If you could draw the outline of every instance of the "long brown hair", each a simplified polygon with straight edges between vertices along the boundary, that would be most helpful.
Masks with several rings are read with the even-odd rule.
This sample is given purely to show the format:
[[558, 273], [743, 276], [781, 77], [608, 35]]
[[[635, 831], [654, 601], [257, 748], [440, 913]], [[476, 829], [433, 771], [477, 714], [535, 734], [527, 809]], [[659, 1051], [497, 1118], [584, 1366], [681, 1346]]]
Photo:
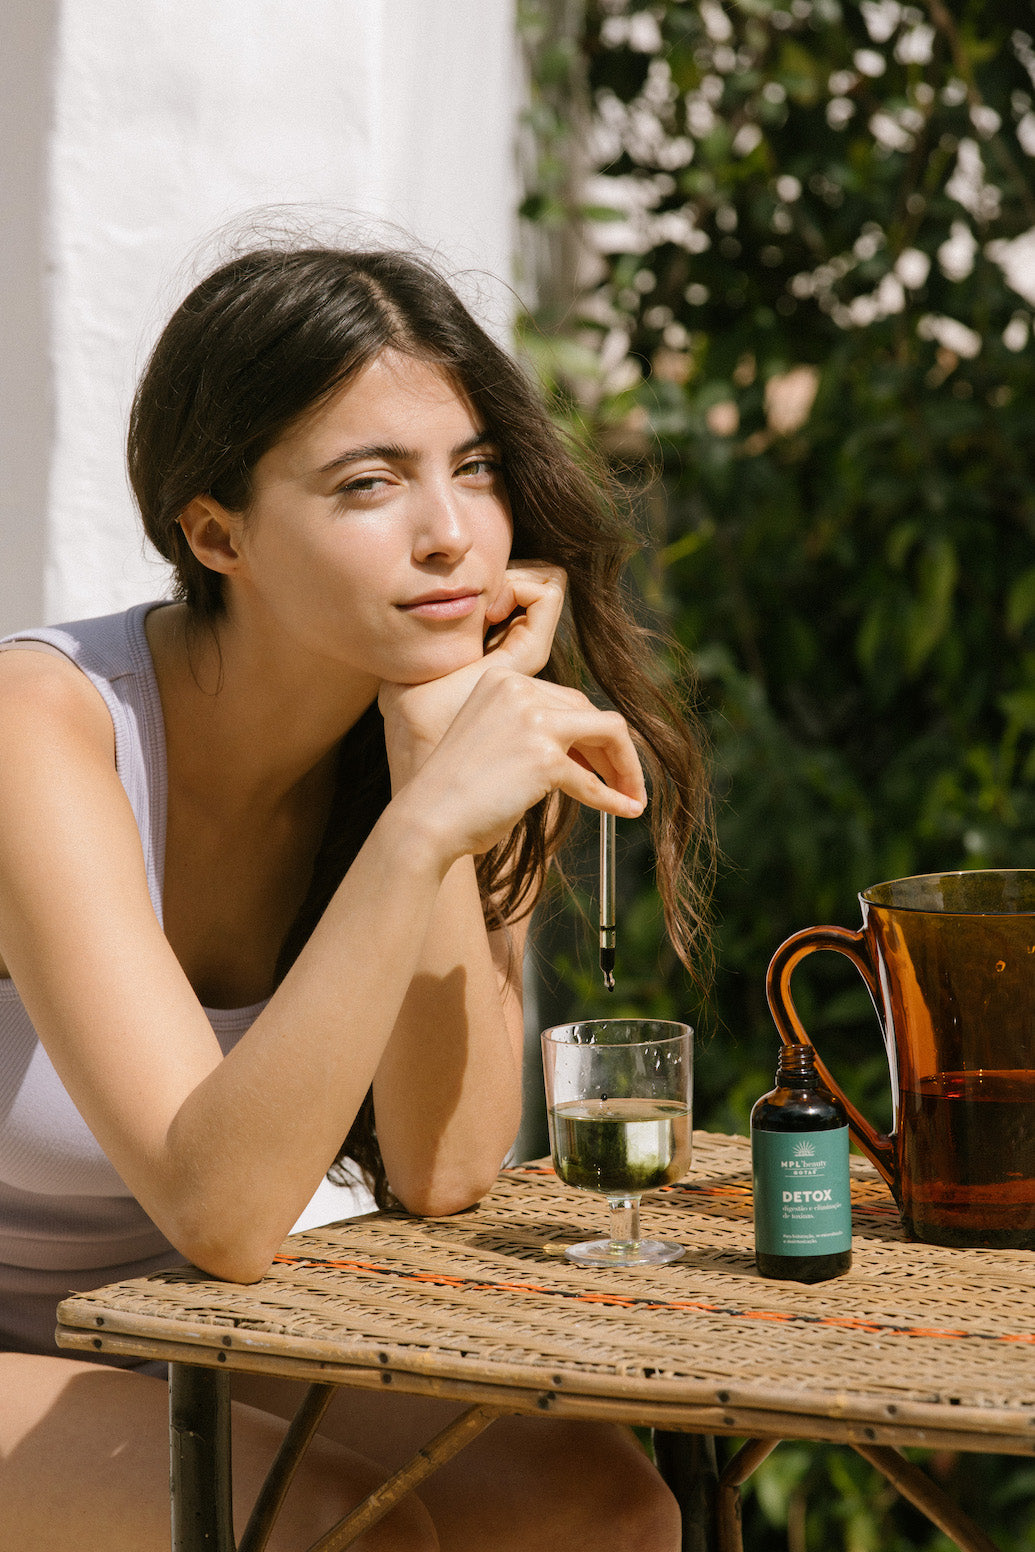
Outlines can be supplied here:
[[[207, 493], [231, 511], [248, 509], [255, 463], [299, 418], [333, 394], [387, 347], [441, 367], [471, 402], [500, 453], [513, 520], [515, 557], [559, 564], [568, 573], [569, 609], [544, 676], [603, 695], [625, 716], [637, 740], [651, 793], [650, 820], [667, 931], [680, 958], [697, 981], [706, 958], [705, 901], [710, 878], [711, 828], [706, 778], [696, 723], [677, 686], [665, 683], [652, 636], [632, 617], [620, 581], [635, 540], [606, 474], [566, 445], [525, 373], [483, 330], [433, 266], [402, 252], [268, 247], [242, 254], [201, 282], [177, 309], [155, 347], [134, 399], [128, 438], [128, 471], [148, 536], [174, 569], [176, 595], [196, 622], [214, 621], [226, 610], [222, 576], [197, 561], [178, 523], [190, 500]], [[292, 964], [390, 796], [383, 726], [374, 705], [341, 741], [335, 794], [308, 892], [278, 957], [278, 981]], [[477, 862], [486, 922], [501, 926], [533, 908], [552, 857], [570, 827], [574, 805], [564, 798], [531, 808], [506, 842]], [[356, 1160], [384, 1202], [387, 1191], [369, 1093], [338, 1160]]]

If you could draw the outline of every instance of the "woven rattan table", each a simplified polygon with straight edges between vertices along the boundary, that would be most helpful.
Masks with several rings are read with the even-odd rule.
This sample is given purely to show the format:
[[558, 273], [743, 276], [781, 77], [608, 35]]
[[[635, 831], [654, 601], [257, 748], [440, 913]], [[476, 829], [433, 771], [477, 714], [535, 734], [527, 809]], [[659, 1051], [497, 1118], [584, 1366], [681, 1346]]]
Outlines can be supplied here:
[[[754, 1267], [747, 1139], [697, 1133], [691, 1175], [644, 1202], [644, 1228], [686, 1243], [686, 1256], [670, 1266], [611, 1270], [576, 1267], [562, 1257], [563, 1244], [603, 1229], [605, 1203], [560, 1185], [545, 1164], [509, 1169], [480, 1207], [446, 1220], [379, 1213], [291, 1237], [262, 1283], [244, 1286], [215, 1281], [188, 1266], [69, 1298], [59, 1308], [61, 1346], [169, 1359], [174, 1473], [173, 1545], [177, 1552], [232, 1552], [226, 1454], [229, 1370], [260, 1371], [314, 1382], [239, 1552], [258, 1552], [297, 1455], [337, 1385], [384, 1388], [456, 1398], [471, 1407], [386, 1488], [315, 1545], [323, 1552], [345, 1546], [400, 1496], [502, 1413], [607, 1419], [655, 1428], [660, 1461], [688, 1505], [686, 1547], [739, 1547], [739, 1484], [780, 1439], [839, 1441], [860, 1451], [962, 1546], [976, 1552], [993, 1546], [896, 1447], [904, 1445], [1035, 1455], [1035, 1262], [1029, 1252], [950, 1250], [905, 1242], [894, 1203], [868, 1164], [853, 1162], [854, 1263], [848, 1276], [815, 1287], [761, 1280]], [[746, 1438], [713, 1495], [679, 1479], [678, 1464], [698, 1435]]]

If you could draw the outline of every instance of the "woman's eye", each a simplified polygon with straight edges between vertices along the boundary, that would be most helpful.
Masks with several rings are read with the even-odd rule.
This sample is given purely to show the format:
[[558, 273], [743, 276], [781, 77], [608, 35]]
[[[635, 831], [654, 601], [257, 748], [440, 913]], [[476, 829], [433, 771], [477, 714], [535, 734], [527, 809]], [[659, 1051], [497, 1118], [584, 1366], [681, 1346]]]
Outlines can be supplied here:
[[467, 461], [458, 470], [459, 475], [486, 478], [496, 478], [502, 471], [500, 460], [486, 456], [480, 456]]
[[387, 483], [384, 476], [375, 474], [354, 477], [337, 488], [336, 495], [361, 495], [373, 493]]

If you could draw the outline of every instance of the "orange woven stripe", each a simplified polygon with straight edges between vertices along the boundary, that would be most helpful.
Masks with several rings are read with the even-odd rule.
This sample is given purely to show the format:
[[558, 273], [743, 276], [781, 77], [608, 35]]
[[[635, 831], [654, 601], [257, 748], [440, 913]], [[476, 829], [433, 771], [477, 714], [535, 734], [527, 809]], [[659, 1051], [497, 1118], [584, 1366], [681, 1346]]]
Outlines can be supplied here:
[[481, 1292], [512, 1292], [561, 1298], [568, 1301], [626, 1309], [665, 1312], [692, 1311], [722, 1315], [735, 1319], [791, 1324], [802, 1324], [872, 1333], [886, 1333], [910, 1338], [957, 1339], [1035, 1344], [1035, 1333], [999, 1333], [923, 1327], [844, 1316], [826, 1316], [795, 1312], [720, 1305], [705, 1301], [680, 1299], [667, 1301], [601, 1292], [582, 1292], [530, 1282], [483, 1281], [445, 1274], [405, 1271], [387, 1265], [364, 1261], [279, 1254], [273, 1258], [276, 1263], [309, 1268], [353, 1270], [410, 1282]]

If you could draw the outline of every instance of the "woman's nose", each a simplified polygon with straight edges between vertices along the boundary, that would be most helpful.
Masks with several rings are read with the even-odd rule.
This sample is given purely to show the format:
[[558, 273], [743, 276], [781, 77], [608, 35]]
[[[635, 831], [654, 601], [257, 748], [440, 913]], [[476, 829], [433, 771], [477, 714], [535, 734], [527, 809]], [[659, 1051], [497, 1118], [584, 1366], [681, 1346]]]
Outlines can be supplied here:
[[435, 559], [455, 560], [466, 554], [472, 543], [470, 528], [463, 510], [462, 497], [450, 487], [444, 490], [437, 488], [427, 492], [421, 502], [414, 547], [415, 558], [423, 562]]

